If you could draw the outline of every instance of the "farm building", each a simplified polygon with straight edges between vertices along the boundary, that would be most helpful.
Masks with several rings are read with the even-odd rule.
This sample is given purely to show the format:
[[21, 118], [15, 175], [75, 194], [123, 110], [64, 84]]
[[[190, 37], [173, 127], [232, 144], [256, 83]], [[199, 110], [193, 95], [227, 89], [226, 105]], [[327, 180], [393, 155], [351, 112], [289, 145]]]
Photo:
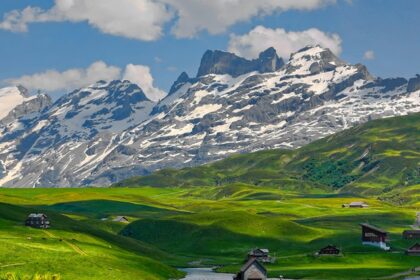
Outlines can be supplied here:
[[254, 249], [249, 252], [248, 255], [247, 259], [254, 258], [261, 262], [266, 263], [271, 262], [271, 259], [269, 255], [269, 251], [268, 249], [264, 249], [256, 248], [258, 249]]
[[128, 218], [127, 218], [123, 216], [118, 216], [114, 218], [113, 221], [116, 222], [125, 223], [129, 223], [129, 222]]
[[363, 224], [360, 224], [362, 228], [362, 244], [365, 245], [369, 245], [378, 247], [384, 250], [390, 250], [390, 246], [389, 248], [386, 243], [388, 239], [388, 233], [385, 231], [381, 229], [366, 223], [361, 223]]
[[350, 204], [346, 205], [344, 203], [343, 207], [349, 206], [347, 207], [351, 208], [366, 208], [370, 206], [364, 202], [351, 202]]
[[30, 214], [29, 214], [25, 222], [25, 225], [28, 226], [36, 228], [49, 228], [50, 226], [50, 222], [45, 214], [41, 213], [32, 213]]
[[412, 256], [420, 256], [420, 244], [418, 243], [417, 243], [411, 247], [410, 248], [406, 250], [406, 254]]
[[237, 275], [232, 279], [237, 280], [266, 280], [267, 278], [267, 272], [264, 266], [255, 258], [250, 258], [241, 268], [239, 273], [238, 271]]
[[405, 230], [403, 233], [403, 238], [406, 239], [420, 239], [420, 230]]
[[340, 255], [340, 248], [339, 250], [336, 246], [330, 245], [329, 245], [318, 251], [317, 255], [322, 256], [336, 256]]

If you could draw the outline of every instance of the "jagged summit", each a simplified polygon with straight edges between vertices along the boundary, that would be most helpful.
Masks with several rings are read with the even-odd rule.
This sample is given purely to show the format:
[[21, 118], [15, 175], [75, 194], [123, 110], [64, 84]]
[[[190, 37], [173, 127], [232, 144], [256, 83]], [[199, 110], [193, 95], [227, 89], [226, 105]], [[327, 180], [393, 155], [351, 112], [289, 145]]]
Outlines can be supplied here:
[[186, 83], [190, 81], [190, 78], [186, 72], [182, 72], [175, 82], [173, 84], [171, 87], [169, 92], [168, 95], [172, 95], [174, 93], [181, 87]]
[[[105, 186], [134, 175], [143, 175], [158, 169], [193, 166], [224, 158], [233, 153], [241, 153], [274, 148], [295, 148], [347, 128], [373, 119], [407, 114], [420, 111], [420, 76], [407, 81], [403, 78], [385, 79], [373, 78], [364, 65], [345, 63], [329, 50], [318, 46], [310, 46], [295, 52], [286, 64], [278, 57], [274, 48], [267, 49], [254, 60], [248, 60], [227, 52], [209, 51], [203, 56], [198, 77], [189, 77], [187, 73], [182, 73], [171, 88], [170, 94], [157, 103], [150, 101], [138, 86], [128, 81], [100, 81], [88, 87], [73, 91], [42, 110], [19, 117], [4, 126], [0, 121], [0, 171], [0, 186], [19, 187], [44, 186]], [[14, 87], [15, 97], [24, 98], [19, 90]]]
[[233, 78], [250, 72], [257, 71], [261, 73], [273, 72], [281, 68], [284, 64], [282, 59], [278, 57], [274, 48], [270, 48], [260, 53], [260, 54], [258, 59], [250, 60], [240, 57], [232, 53], [216, 50], [215, 51], [207, 50], [203, 55], [197, 75], [199, 77], [210, 74], [230, 74]]

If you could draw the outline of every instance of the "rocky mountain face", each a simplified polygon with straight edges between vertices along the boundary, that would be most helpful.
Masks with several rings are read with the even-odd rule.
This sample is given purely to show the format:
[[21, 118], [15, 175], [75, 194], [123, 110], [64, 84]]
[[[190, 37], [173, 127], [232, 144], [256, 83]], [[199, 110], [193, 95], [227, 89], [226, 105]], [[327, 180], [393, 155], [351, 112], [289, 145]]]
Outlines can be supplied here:
[[418, 77], [408, 81], [404, 78], [384, 79], [372, 77], [365, 66], [348, 64], [339, 59], [330, 51], [319, 46], [305, 48], [291, 55], [290, 59], [285, 65], [276, 55], [274, 49], [269, 49], [254, 60], [247, 60], [228, 53], [217, 51], [205, 53], [197, 77], [191, 78], [183, 72], [172, 87], [167, 97], [157, 103], [148, 100], [140, 88], [128, 81], [99, 82], [92, 86], [69, 93], [32, 118], [16, 117], [12, 127], [21, 128], [20, 133], [9, 131], [0, 134], [0, 185], [8, 187], [34, 187], [41, 186], [58, 187], [92, 185], [105, 186], [134, 175], [142, 175], [158, 169], [170, 167], [177, 168], [196, 165], [224, 158], [231, 154], [275, 148], [295, 148], [360, 123], [373, 119], [406, 114], [420, 111], [420, 91], [418, 87]]
[[200, 66], [196, 77], [201, 77], [210, 74], [228, 74], [233, 77], [236, 77], [253, 71], [257, 71], [261, 73], [273, 72], [281, 68], [284, 64], [283, 60], [277, 56], [277, 54], [274, 48], [270, 48], [259, 54], [259, 59], [249, 60], [236, 56], [235, 54], [216, 50], [217, 51], [206, 51], [202, 58]]

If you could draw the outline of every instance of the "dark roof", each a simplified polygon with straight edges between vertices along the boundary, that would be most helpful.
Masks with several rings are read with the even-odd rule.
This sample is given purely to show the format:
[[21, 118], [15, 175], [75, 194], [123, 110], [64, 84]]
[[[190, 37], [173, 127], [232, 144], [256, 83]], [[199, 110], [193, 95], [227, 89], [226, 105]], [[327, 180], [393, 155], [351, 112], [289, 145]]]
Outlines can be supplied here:
[[331, 248], [337, 249], [337, 247], [333, 245], [329, 245], [327, 246], [322, 248], [321, 250]]
[[405, 230], [404, 229], [403, 234], [420, 234], [420, 230]]
[[375, 231], [385, 234], [387, 234], [387, 232], [379, 228], [369, 224], [365, 223], [361, 223], [360, 226], [369, 228]]
[[418, 243], [415, 244], [408, 249], [408, 251], [411, 251], [420, 252], [420, 244]]
[[262, 264], [260, 264], [256, 258], [251, 258], [241, 267], [240, 272], [241, 273], [245, 272], [251, 265], [255, 263], [262, 269], [264, 273], [268, 273], [267, 272], [265, 268]]

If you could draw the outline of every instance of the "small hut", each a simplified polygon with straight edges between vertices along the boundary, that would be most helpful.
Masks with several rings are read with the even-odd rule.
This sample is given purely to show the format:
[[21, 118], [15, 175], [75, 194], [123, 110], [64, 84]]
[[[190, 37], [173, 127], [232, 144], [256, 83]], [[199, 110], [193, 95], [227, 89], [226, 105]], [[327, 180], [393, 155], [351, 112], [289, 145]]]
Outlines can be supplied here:
[[417, 243], [411, 247], [410, 248], [406, 250], [406, 254], [410, 256], [420, 256], [420, 244], [418, 243]]
[[390, 250], [390, 246], [389, 248], [386, 243], [388, 240], [388, 233], [385, 231], [379, 228], [372, 225], [365, 223], [359, 224], [362, 228], [362, 244], [365, 245], [369, 245], [378, 247], [384, 250]]
[[239, 273], [238, 271], [237, 275], [232, 279], [237, 280], [266, 280], [267, 278], [267, 272], [264, 266], [255, 258], [250, 258], [241, 268]]
[[113, 221], [116, 222], [125, 223], [129, 223], [129, 222], [128, 218], [127, 218], [123, 216], [118, 216], [114, 218]]
[[319, 250], [317, 254], [319, 256], [339, 256], [341, 252], [340, 251], [337, 247], [332, 245], [329, 245]]
[[271, 262], [271, 258], [269, 254], [269, 250], [268, 249], [260, 248], [259, 248], [251, 250], [248, 254], [247, 259], [254, 258], [263, 263], [267, 263]]
[[50, 222], [45, 214], [41, 213], [32, 213], [30, 214], [29, 214], [25, 222], [25, 225], [28, 226], [36, 228], [49, 228], [50, 226]]
[[351, 202], [348, 207], [351, 208], [366, 208], [370, 206], [364, 202]]
[[403, 231], [403, 238], [406, 239], [420, 239], [420, 230], [407, 230]]

